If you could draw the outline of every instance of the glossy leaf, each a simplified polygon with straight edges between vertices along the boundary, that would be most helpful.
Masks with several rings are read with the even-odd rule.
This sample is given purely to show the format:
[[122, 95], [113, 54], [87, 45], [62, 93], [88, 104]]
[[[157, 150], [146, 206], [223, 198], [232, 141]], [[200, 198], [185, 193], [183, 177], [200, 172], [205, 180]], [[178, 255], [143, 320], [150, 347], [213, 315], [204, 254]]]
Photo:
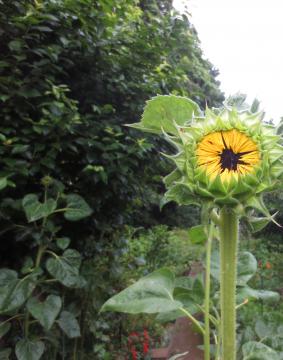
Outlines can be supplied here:
[[27, 307], [29, 311], [35, 319], [37, 319], [39, 322], [46, 330], [50, 330], [56, 318], [60, 311], [62, 304], [61, 298], [59, 296], [53, 295], [49, 295], [44, 302], [40, 302], [38, 299], [34, 298], [30, 298], [27, 303]]
[[80, 329], [79, 324], [77, 320], [74, 315], [70, 312], [66, 311], [62, 311], [62, 312], [58, 321], [58, 323], [60, 327], [69, 338], [75, 338], [80, 336]]
[[66, 197], [67, 204], [67, 208], [65, 212], [64, 211], [64, 216], [67, 220], [72, 221], [77, 221], [89, 216], [92, 214], [92, 210], [86, 202], [82, 197], [76, 194], [71, 194]]
[[43, 342], [41, 341], [32, 341], [28, 339], [23, 339], [19, 341], [18, 341], [16, 345], [16, 350], [15, 350], [17, 358], [17, 360], [39, 360], [42, 356], [44, 352], [45, 347]]
[[155, 313], [166, 312], [178, 309], [182, 304], [182, 303], [173, 299], [174, 281], [174, 274], [168, 269], [164, 268], [156, 271], [142, 278], [135, 283], [111, 298], [103, 305], [101, 311], [115, 311], [135, 314], [140, 313]]

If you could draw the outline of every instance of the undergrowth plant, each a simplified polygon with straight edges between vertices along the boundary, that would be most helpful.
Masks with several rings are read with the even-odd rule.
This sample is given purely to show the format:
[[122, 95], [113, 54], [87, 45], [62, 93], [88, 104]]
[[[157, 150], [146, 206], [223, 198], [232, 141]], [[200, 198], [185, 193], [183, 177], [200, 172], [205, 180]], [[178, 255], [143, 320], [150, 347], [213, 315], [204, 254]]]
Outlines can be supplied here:
[[[164, 135], [165, 139], [177, 150], [176, 154], [166, 156], [174, 161], [176, 169], [164, 179], [167, 190], [164, 203], [174, 200], [181, 205], [197, 204], [202, 206], [202, 225], [194, 229], [196, 236], [207, 237], [206, 277], [204, 295], [204, 301], [196, 296], [197, 292], [194, 284], [187, 289], [175, 280], [172, 272], [166, 268], [154, 272], [110, 299], [103, 306], [101, 311], [118, 311], [132, 313], [160, 313], [173, 312], [187, 315], [204, 337], [205, 360], [210, 360], [210, 325], [214, 325], [217, 331], [215, 342], [217, 346], [216, 359], [229, 360], [236, 360], [236, 309], [245, 304], [249, 298], [272, 298], [278, 301], [278, 294], [270, 292], [261, 292], [250, 288], [247, 283], [251, 276], [249, 272], [238, 284], [241, 301], [237, 303], [236, 298], [239, 226], [239, 219], [245, 219], [253, 231], [258, 231], [271, 221], [275, 222], [274, 216], [270, 214], [263, 201], [263, 193], [277, 189], [282, 185], [283, 172], [281, 139], [273, 125], [264, 123], [262, 113], [255, 111], [255, 102], [251, 108], [245, 107], [241, 98], [228, 101], [219, 109], [206, 109], [205, 114], [201, 112], [197, 104], [187, 98], [174, 96], [157, 96], [147, 103], [140, 123], [131, 126], [140, 130]], [[220, 285], [219, 307], [220, 313], [217, 308], [211, 306], [210, 285], [212, 266], [211, 248], [213, 239], [219, 239], [219, 252], [220, 266], [218, 274]], [[245, 256], [243, 267], [256, 268], [256, 260], [248, 252]], [[192, 315], [200, 309], [204, 314], [204, 325]]]
[[72, 352], [75, 360], [77, 352], [77, 340], [81, 335], [79, 320], [80, 312], [68, 300], [68, 290], [81, 289], [85, 286], [86, 282], [80, 271], [82, 256], [77, 250], [70, 248], [70, 238], [62, 235], [61, 228], [58, 224], [57, 220], [59, 216], [64, 216], [67, 221], [75, 222], [91, 215], [92, 210], [82, 197], [77, 194], [66, 194], [55, 185], [55, 180], [47, 176], [42, 179], [43, 193], [36, 193], [27, 194], [18, 204], [19, 209], [24, 211], [28, 223], [18, 224], [18, 231], [30, 242], [31, 248], [30, 255], [23, 259], [23, 265], [19, 271], [7, 268], [0, 269], [0, 335], [5, 346], [0, 352], [1, 359], [9, 359], [11, 354], [15, 352], [16, 358], [20, 360], [38, 360], [45, 354], [48, 359], [55, 359], [59, 352], [64, 360], [66, 353], [66, 345], [69, 339], [73, 340], [72, 347]]

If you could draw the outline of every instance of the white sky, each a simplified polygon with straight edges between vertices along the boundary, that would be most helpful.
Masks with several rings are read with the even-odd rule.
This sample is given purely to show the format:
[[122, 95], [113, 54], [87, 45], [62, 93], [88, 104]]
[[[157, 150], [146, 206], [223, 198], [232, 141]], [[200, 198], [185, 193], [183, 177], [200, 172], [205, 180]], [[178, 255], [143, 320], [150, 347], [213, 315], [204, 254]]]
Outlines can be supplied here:
[[272, 117], [276, 123], [283, 114], [283, 0], [174, 0], [174, 4], [180, 11], [186, 5], [191, 16], [190, 20], [196, 27], [204, 54], [220, 72], [218, 79], [221, 83], [221, 88], [227, 96], [239, 91], [247, 94], [250, 102], [256, 97], [261, 101], [261, 106], [266, 112], [268, 118]]

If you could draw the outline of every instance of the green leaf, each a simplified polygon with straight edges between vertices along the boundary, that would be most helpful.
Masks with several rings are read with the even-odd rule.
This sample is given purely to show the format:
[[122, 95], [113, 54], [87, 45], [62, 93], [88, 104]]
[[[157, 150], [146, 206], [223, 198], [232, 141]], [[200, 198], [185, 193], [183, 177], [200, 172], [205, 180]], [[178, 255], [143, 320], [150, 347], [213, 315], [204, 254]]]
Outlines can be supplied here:
[[24, 145], [18, 144], [14, 146], [13, 147], [11, 153], [14, 154], [18, 154], [23, 153], [27, 151], [29, 147], [29, 145]]
[[[260, 339], [267, 338], [273, 338], [276, 336], [282, 336], [283, 338], [283, 316], [281, 313], [275, 312], [270, 313], [272, 314], [266, 314], [266, 317], [258, 319], [256, 322], [255, 327], [255, 331], [257, 335]], [[283, 347], [283, 343], [282, 341], [282, 345]]]
[[11, 323], [9, 322], [5, 322], [7, 323], [3, 323], [1, 324], [0, 322], [0, 339], [9, 331], [11, 327]]
[[[199, 309], [194, 299], [193, 291], [182, 288], [175, 288], [174, 291], [174, 300], [178, 301], [182, 303], [182, 307], [186, 310], [192, 315], [199, 311]], [[156, 320], [160, 322], [167, 322], [175, 320], [178, 318], [185, 316], [184, 312], [179, 309], [167, 312], [162, 312], [157, 315]]]
[[61, 249], [64, 250], [69, 246], [71, 240], [69, 240], [71, 239], [67, 237], [63, 237], [61, 238], [57, 238], [56, 241], [57, 246]]
[[[240, 286], [245, 286], [248, 281], [253, 277], [257, 270], [257, 262], [255, 258], [251, 253], [247, 252], [240, 252], [238, 257], [237, 270], [237, 285]], [[211, 256], [211, 275], [218, 281], [219, 281], [220, 275], [220, 260], [219, 253], [218, 251], [214, 251]]]
[[7, 349], [0, 350], [0, 360], [9, 360], [10, 358], [11, 352], [12, 352], [11, 348], [5, 348]]
[[69, 249], [64, 252], [62, 256], [58, 256], [55, 258], [49, 258], [46, 263], [46, 267], [49, 273], [56, 279], [64, 285], [68, 287], [72, 287], [76, 288], [84, 286], [84, 280], [79, 275], [79, 271], [81, 263], [81, 256], [79, 252], [73, 249]]
[[186, 185], [182, 184], [176, 184], [172, 186], [171, 186], [164, 196], [167, 202], [170, 201], [174, 201], [178, 203], [180, 205], [199, 205], [199, 203], [197, 203], [196, 197], [192, 194], [190, 190]]
[[39, 360], [43, 354], [44, 352], [45, 347], [43, 342], [41, 341], [32, 341], [28, 339], [23, 339], [16, 343], [16, 351], [15, 349], [16, 355], [18, 360]]
[[190, 124], [193, 115], [198, 116], [202, 113], [201, 112], [197, 104], [188, 98], [171, 95], [159, 95], [148, 101], [145, 107], [143, 115], [140, 123], [130, 124], [129, 126], [145, 131], [160, 134], [164, 131], [173, 134], [178, 134], [175, 124], [180, 125]]
[[15, 40], [13, 40], [8, 43], [8, 46], [11, 51], [13, 51], [17, 52], [21, 51], [23, 44], [23, 42], [21, 40], [17, 39]]
[[57, 206], [57, 202], [53, 199], [49, 199], [44, 203], [39, 203], [37, 195], [33, 194], [28, 194], [23, 198], [22, 203], [28, 222], [32, 222], [46, 217], [53, 213]]
[[61, 298], [59, 296], [53, 295], [49, 295], [44, 302], [37, 301], [39, 300], [35, 298], [30, 298], [27, 303], [27, 307], [29, 311], [35, 319], [37, 319], [40, 323], [46, 330], [50, 330], [56, 318], [60, 311], [62, 304]]
[[240, 252], [239, 255], [237, 267], [237, 285], [240, 286], [245, 286], [248, 281], [254, 276], [257, 270], [257, 263], [256, 259], [252, 253], [248, 252]]
[[259, 290], [253, 289], [247, 286], [243, 287], [239, 287], [237, 290], [237, 302], [240, 303], [247, 299], [252, 300], [261, 300], [265, 302], [271, 303], [278, 302], [280, 299], [280, 295], [276, 292], [265, 290]]
[[31, 294], [35, 287], [36, 283], [36, 275], [31, 274], [27, 276], [22, 279], [18, 279], [18, 275], [15, 271], [8, 269], [1, 269], [0, 272], [0, 314], [4, 314], [9, 313], [15, 310], [24, 304], [26, 300]]
[[67, 202], [67, 208], [64, 214], [64, 216], [67, 220], [72, 221], [77, 221], [89, 216], [92, 214], [92, 210], [86, 202], [82, 197], [76, 194], [70, 194], [69, 196], [68, 194], [66, 198]]
[[69, 338], [75, 338], [80, 336], [80, 329], [79, 324], [77, 320], [73, 314], [67, 311], [62, 311], [62, 312], [58, 321], [58, 323], [60, 327]]
[[8, 184], [7, 179], [8, 178], [1, 178], [0, 181], [0, 190], [1, 190], [7, 187]]
[[242, 348], [243, 356], [243, 360], [280, 360], [279, 355], [274, 350], [262, 343], [254, 341], [250, 341], [246, 343], [245, 343]]
[[168, 268], [163, 268], [152, 273], [141, 279], [118, 294], [109, 299], [102, 307], [101, 311], [114, 311], [134, 314], [141, 313], [157, 313], [175, 310], [182, 306], [182, 303], [173, 299], [174, 282], [174, 275]]
[[202, 225], [198, 225], [193, 227], [192, 226], [189, 230], [189, 233], [188, 233], [190, 241], [193, 243], [191, 244], [203, 244], [206, 242], [207, 238], [206, 232], [205, 231], [205, 227]]

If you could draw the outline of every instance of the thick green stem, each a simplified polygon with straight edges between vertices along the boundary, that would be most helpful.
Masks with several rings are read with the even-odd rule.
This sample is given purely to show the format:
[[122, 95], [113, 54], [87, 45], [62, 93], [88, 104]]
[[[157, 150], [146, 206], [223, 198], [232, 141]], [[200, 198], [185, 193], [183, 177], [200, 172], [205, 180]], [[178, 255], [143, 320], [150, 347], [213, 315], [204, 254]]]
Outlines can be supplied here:
[[222, 352], [222, 360], [236, 360], [236, 288], [237, 266], [238, 227], [238, 217], [232, 208], [223, 207], [220, 212], [220, 223], [219, 227], [220, 231], [220, 264], [221, 268], [220, 283], [221, 315]]
[[211, 259], [211, 251], [213, 235], [213, 230], [214, 226], [212, 222], [209, 226], [209, 230], [207, 243], [206, 248], [206, 264], [205, 287], [205, 294], [204, 311], [205, 323], [204, 346], [204, 356], [205, 360], [210, 360], [210, 275], [211, 269], [210, 271], [211, 265], [210, 267]]

